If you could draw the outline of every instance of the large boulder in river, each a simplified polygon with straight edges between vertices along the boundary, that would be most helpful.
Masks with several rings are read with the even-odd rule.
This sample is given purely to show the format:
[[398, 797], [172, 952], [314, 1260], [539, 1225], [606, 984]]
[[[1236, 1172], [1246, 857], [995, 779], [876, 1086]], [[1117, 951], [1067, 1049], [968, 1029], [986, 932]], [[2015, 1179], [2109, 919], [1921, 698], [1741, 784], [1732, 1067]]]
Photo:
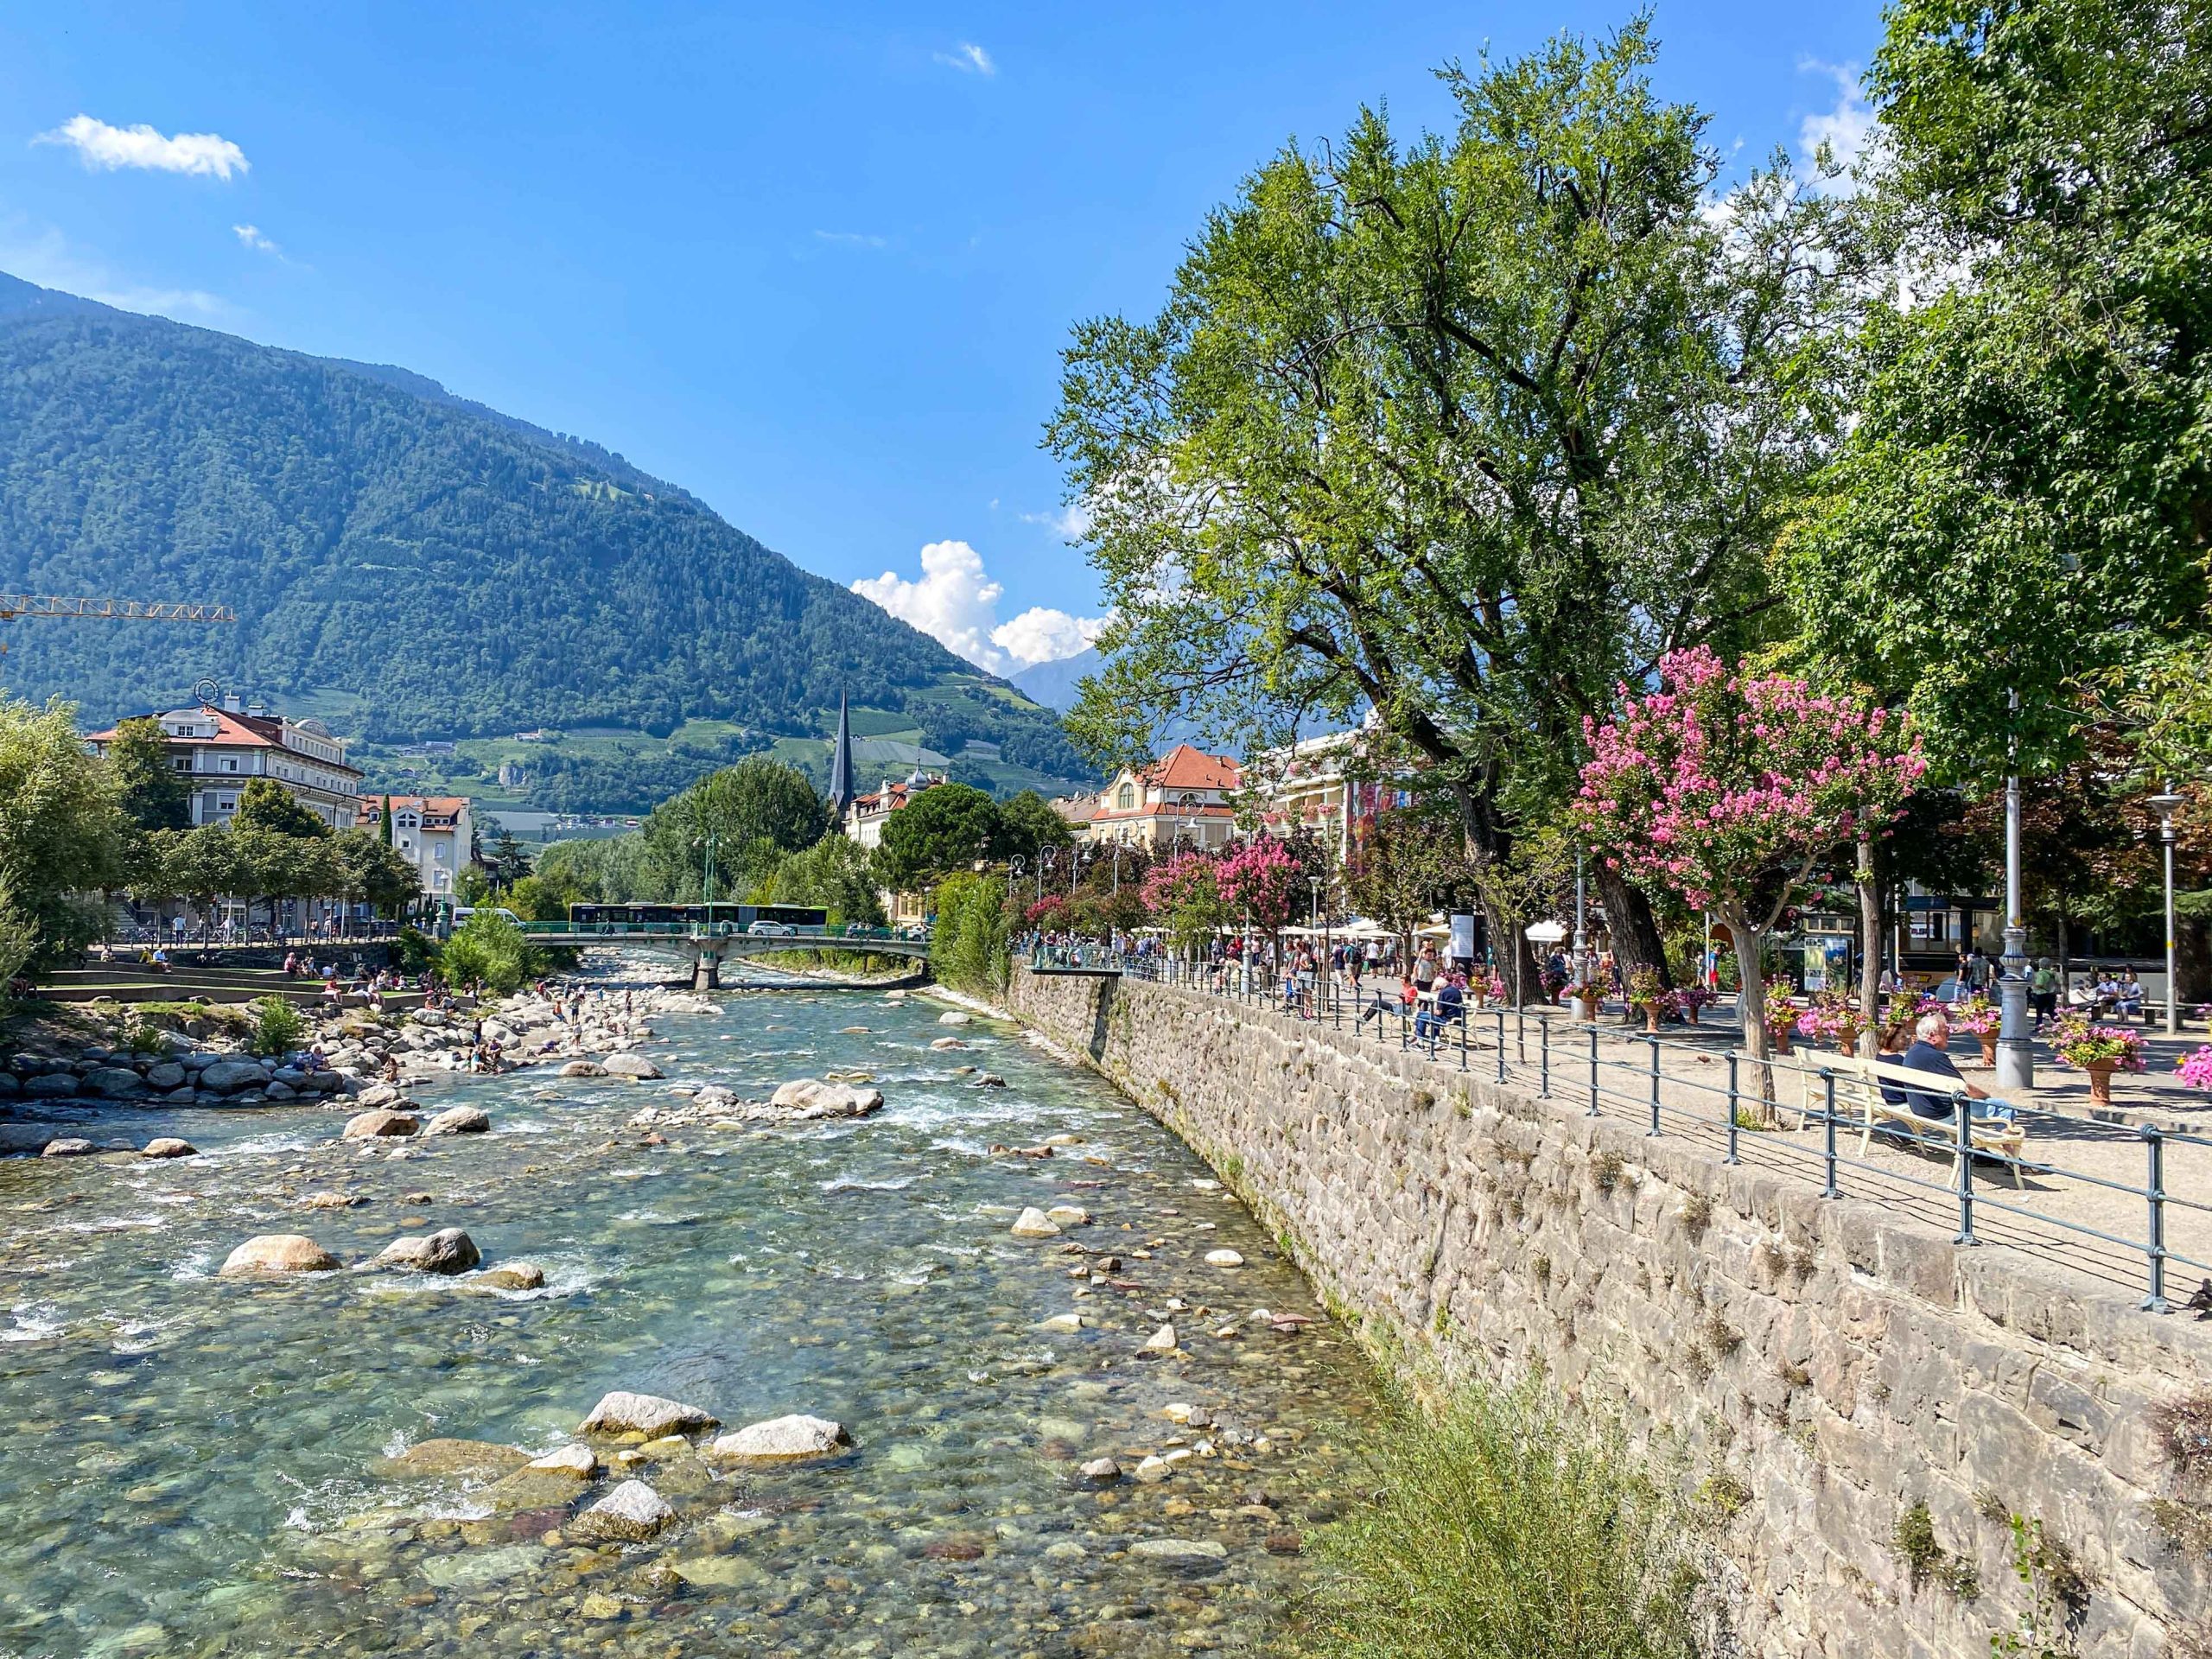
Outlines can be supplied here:
[[576, 1517], [563, 1530], [568, 1535], [589, 1542], [613, 1541], [633, 1542], [649, 1541], [675, 1522], [677, 1516], [672, 1507], [645, 1483], [632, 1479], [625, 1481]]
[[157, 1091], [166, 1093], [180, 1087], [186, 1082], [186, 1069], [180, 1064], [171, 1059], [153, 1064], [146, 1071], [144, 1080], [149, 1087]]
[[437, 1136], [485, 1133], [491, 1128], [490, 1120], [486, 1113], [474, 1107], [456, 1106], [439, 1112], [423, 1126], [423, 1132], [425, 1136]]
[[641, 1081], [659, 1079], [664, 1075], [654, 1063], [645, 1056], [628, 1052], [619, 1052], [607, 1056], [601, 1064], [607, 1075]]
[[944, 1013], [938, 1016], [938, 1023], [944, 1026], [956, 1027], [963, 1027], [972, 1023], [972, 1016], [966, 1013], [955, 1010]]
[[1040, 1209], [1032, 1206], [1024, 1209], [1010, 1230], [1014, 1236], [1022, 1238], [1046, 1238], [1058, 1236], [1063, 1230]]
[[419, 1127], [418, 1120], [411, 1116], [385, 1108], [361, 1113], [348, 1120], [342, 1133], [343, 1140], [358, 1140], [411, 1136], [416, 1134]]
[[88, 1073], [80, 1082], [83, 1091], [108, 1098], [118, 1098], [142, 1091], [146, 1082], [137, 1071], [128, 1066], [111, 1065], [99, 1067]]
[[504, 1444], [456, 1438], [437, 1438], [419, 1442], [378, 1463], [376, 1472], [394, 1475], [487, 1477], [503, 1476], [531, 1463], [529, 1452]]
[[79, 1080], [72, 1074], [62, 1072], [44, 1074], [29, 1077], [21, 1084], [22, 1096], [30, 1099], [73, 1097], [79, 1092]]
[[404, 1236], [387, 1245], [371, 1263], [371, 1267], [444, 1274], [460, 1274], [477, 1266], [481, 1259], [480, 1251], [466, 1231], [458, 1228], [448, 1228], [426, 1236]]
[[703, 1409], [662, 1397], [618, 1390], [605, 1395], [579, 1427], [579, 1433], [610, 1434], [640, 1433], [651, 1440], [671, 1434], [705, 1431], [719, 1427], [719, 1420]]
[[477, 1286], [495, 1290], [527, 1290], [541, 1288], [544, 1283], [543, 1271], [534, 1263], [522, 1262], [505, 1263], [482, 1272], [471, 1282]]
[[312, 1239], [302, 1235], [280, 1234], [255, 1236], [235, 1249], [226, 1260], [218, 1276], [232, 1277], [327, 1272], [337, 1269], [341, 1264]]
[[400, 1090], [390, 1083], [378, 1082], [361, 1090], [358, 1097], [359, 1104], [365, 1109], [403, 1106], [408, 1103], [403, 1101]]
[[254, 1060], [226, 1057], [207, 1066], [200, 1074], [199, 1086], [202, 1090], [226, 1095], [236, 1093], [249, 1088], [264, 1086], [270, 1081], [270, 1073], [268, 1068]]
[[177, 1137], [159, 1137], [149, 1141], [141, 1151], [141, 1157], [160, 1160], [186, 1157], [196, 1155], [197, 1148], [186, 1141]]
[[769, 1103], [773, 1107], [807, 1118], [862, 1116], [880, 1109], [884, 1100], [880, 1090], [849, 1084], [804, 1078], [785, 1083], [777, 1089]]
[[850, 1436], [839, 1423], [808, 1415], [795, 1414], [749, 1425], [730, 1434], [721, 1436], [706, 1448], [705, 1455], [718, 1462], [752, 1465], [773, 1465], [814, 1459], [838, 1455], [850, 1444]]
[[48, 1159], [90, 1155], [99, 1150], [92, 1140], [81, 1137], [60, 1137], [48, 1141], [42, 1148], [41, 1155]]
[[596, 1078], [607, 1075], [606, 1068], [594, 1061], [579, 1058], [567, 1062], [560, 1067], [557, 1075], [568, 1078]]

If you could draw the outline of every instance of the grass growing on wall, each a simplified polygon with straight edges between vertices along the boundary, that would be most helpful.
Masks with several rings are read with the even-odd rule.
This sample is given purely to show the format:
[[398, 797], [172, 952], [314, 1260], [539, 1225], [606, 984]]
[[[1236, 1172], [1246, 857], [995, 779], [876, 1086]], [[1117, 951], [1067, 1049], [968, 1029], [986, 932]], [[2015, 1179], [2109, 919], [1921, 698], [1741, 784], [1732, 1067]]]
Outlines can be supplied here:
[[1506, 1390], [1470, 1382], [1433, 1412], [1401, 1398], [1378, 1434], [1370, 1498], [1319, 1539], [1320, 1573], [1300, 1649], [1314, 1659], [1684, 1659], [1694, 1652], [1691, 1603], [1699, 1585], [1681, 1509], [1611, 1433], [1564, 1408], [1535, 1382]]

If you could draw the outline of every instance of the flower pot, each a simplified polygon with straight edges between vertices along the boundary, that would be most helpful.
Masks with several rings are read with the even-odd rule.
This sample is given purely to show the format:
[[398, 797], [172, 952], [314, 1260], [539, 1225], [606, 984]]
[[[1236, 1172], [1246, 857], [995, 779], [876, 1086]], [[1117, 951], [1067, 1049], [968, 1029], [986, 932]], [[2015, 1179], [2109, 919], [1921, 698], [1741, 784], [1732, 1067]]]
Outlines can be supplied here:
[[1986, 1066], [1993, 1067], [1996, 1060], [1997, 1038], [1994, 1033], [1977, 1033], [1976, 1037], [1980, 1047], [1983, 1063]]
[[1593, 1023], [1597, 1020], [1599, 1012], [1599, 1001], [1594, 998], [1573, 998], [1576, 1019], [1581, 1022]]
[[1661, 1028], [1660, 1011], [1655, 1007], [1647, 1007], [1643, 1010], [1645, 1020], [1645, 1029], [1648, 1033], [1658, 1033]]
[[1700, 1024], [1700, 1007], [1694, 1003], [1685, 1004], [1683, 1012], [1687, 1023], [1694, 1026]]
[[2112, 1104], [2110, 1090], [2112, 1075], [2117, 1068], [2116, 1061], [2088, 1061], [2082, 1068], [2088, 1076], [2092, 1103], [2108, 1106]]
[[1776, 1055], [1788, 1055], [1792, 1052], [1793, 1033], [1786, 1029], [1779, 1033], [1772, 1033], [1773, 1051]]

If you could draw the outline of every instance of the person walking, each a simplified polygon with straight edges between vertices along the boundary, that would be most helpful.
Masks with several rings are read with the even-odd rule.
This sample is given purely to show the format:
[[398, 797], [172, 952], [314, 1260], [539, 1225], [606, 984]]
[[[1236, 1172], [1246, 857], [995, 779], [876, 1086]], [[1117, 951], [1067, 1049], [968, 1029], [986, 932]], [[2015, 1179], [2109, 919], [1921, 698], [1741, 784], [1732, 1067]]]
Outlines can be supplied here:
[[2048, 1021], [2055, 1017], [2058, 994], [2058, 975], [2056, 966], [2048, 957], [2038, 960], [2030, 979], [2030, 997], [2032, 1011], [2038, 1022]]

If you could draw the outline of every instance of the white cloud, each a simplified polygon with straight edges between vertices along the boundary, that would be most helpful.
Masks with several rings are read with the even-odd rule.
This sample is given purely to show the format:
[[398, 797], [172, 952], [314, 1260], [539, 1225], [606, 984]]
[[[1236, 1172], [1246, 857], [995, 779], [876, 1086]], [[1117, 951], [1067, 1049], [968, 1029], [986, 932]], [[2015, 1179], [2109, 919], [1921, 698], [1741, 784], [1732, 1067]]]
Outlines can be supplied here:
[[888, 238], [877, 235], [844, 232], [835, 232], [817, 229], [812, 233], [817, 239], [830, 245], [868, 250], [881, 250], [889, 246]]
[[1018, 515], [1022, 522], [1040, 525], [1053, 531], [1065, 542], [1081, 542], [1087, 538], [1092, 519], [1087, 507], [1083, 503], [1076, 503], [1054, 511]]
[[239, 145], [213, 133], [181, 133], [167, 137], [149, 124], [123, 129], [80, 113], [61, 126], [37, 137], [33, 142], [63, 145], [74, 149], [86, 168], [110, 170], [133, 168], [229, 179], [251, 168]]
[[992, 631], [991, 640], [1024, 668], [1041, 663], [1059, 661], [1077, 655], [1094, 644], [1107, 626], [1105, 618], [1077, 618], [1061, 609], [1033, 607]]
[[995, 76], [998, 67], [988, 53], [982, 46], [969, 42], [961, 42], [954, 53], [939, 52], [933, 54], [936, 61], [964, 73], [976, 73], [987, 77]]
[[[1825, 145], [1834, 162], [1847, 172], [1860, 160], [1874, 135], [1875, 114], [1860, 95], [1859, 67], [1855, 64], [1830, 64], [1807, 58], [1799, 62], [1800, 72], [1821, 73], [1834, 79], [1838, 92], [1837, 104], [1831, 111], [1807, 114], [1801, 122], [1799, 138], [1802, 156], [1809, 163]], [[1854, 188], [1847, 179], [1839, 179], [1833, 188], [1846, 190]]]
[[238, 224], [232, 226], [233, 231], [243, 246], [251, 251], [269, 254], [281, 260], [283, 257], [280, 245], [251, 224]]
[[925, 545], [920, 551], [920, 576], [911, 581], [888, 569], [880, 577], [855, 581], [853, 590], [935, 639], [958, 655], [991, 673], [1007, 676], [1034, 664], [1075, 656], [1094, 641], [1104, 626], [1104, 619], [1085, 619], [1049, 607], [1033, 607], [1003, 624], [997, 620], [997, 606], [1004, 589], [987, 575], [982, 556], [964, 541], [947, 540]]
[[236, 308], [219, 296], [203, 290], [145, 285], [118, 276], [102, 262], [77, 250], [55, 228], [34, 228], [18, 217], [0, 220], [0, 268], [24, 281], [131, 311], [164, 315], [188, 322], [204, 322], [233, 317]]

